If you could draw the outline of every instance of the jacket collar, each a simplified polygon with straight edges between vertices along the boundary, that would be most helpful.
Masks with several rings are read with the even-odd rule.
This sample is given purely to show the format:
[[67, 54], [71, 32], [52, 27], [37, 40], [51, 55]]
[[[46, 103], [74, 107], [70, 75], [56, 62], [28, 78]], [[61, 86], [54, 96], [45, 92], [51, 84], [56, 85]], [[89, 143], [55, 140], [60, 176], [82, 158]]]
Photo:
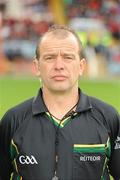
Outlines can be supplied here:
[[40, 113], [48, 112], [48, 110], [44, 102], [42, 94], [42, 90], [40, 87], [40, 91], [39, 89], [37, 96], [33, 99], [32, 105], [32, 109], [33, 115], [42, 114]]
[[91, 104], [89, 96], [88, 96], [85, 94], [79, 89], [79, 98], [77, 107], [76, 112], [79, 112], [77, 113], [89, 110], [92, 108], [92, 104]]
[[[39, 89], [37, 96], [33, 99], [32, 105], [32, 109], [33, 115], [35, 115], [43, 113], [48, 112], [48, 110], [44, 102], [42, 94], [42, 90], [40, 87], [40, 91]], [[82, 93], [82, 92], [79, 88], [79, 98], [76, 111], [77, 113], [81, 112], [86, 111], [92, 108], [92, 106], [89, 99], [89, 96], [85, 95], [87, 94]]]

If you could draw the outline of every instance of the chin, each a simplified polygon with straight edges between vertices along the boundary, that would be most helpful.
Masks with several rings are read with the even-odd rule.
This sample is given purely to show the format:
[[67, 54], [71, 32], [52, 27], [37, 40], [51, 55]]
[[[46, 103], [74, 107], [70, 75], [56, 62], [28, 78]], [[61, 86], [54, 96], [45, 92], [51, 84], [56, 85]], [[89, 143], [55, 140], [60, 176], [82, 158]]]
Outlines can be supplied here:
[[65, 87], [60, 86], [58, 87], [51, 88], [52, 91], [58, 93], [63, 93], [69, 91], [70, 88], [66, 87]]

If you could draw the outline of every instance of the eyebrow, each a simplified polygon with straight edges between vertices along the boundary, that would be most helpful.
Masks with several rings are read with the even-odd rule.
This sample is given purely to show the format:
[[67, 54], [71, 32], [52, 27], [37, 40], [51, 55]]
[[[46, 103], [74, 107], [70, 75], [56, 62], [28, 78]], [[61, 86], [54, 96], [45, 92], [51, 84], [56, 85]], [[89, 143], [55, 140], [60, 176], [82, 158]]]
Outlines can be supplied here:
[[[51, 53], [47, 53], [43, 54], [43, 57], [47, 56], [51, 56], [58, 55], [58, 53], [54, 52], [49, 52]], [[64, 55], [76, 56], [75, 55], [75, 53], [67, 52], [63, 52], [59, 54]]]
[[51, 56], [57, 55], [57, 53], [46, 53], [42, 55], [44, 56], [42, 57]]
[[71, 56], [73, 58], [77, 57], [76, 56], [76, 52], [72, 52], [69, 50], [67, 50], [63, 51], [65, 50], [61, 51], [63, 50], [55, 51], [57, 50], [51, 52], [51, 51], [44, 52], [42, 56], [44, 58], [49, 57], [47, 56], [53, 57], [57, 57], [58, 53], [59, 54], [62, 56]]
[[75, 56], [75, 54], [73, 53], [62, 53], [62, 55], [69, 56]]

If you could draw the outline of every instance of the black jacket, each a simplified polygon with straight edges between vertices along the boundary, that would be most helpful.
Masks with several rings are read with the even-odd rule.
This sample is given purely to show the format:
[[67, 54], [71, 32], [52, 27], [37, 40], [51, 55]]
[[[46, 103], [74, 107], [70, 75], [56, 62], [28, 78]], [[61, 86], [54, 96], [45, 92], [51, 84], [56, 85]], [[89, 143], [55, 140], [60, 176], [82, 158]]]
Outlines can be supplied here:
[[[80, 99], [77, 105], [76, 111], [68, 114], [60, 121], [51, 116], [44, 103], [42, 96], [42, 91], [40, 90], [37, 96], [9, 110], [2, 119], [0, 125], [0, 174], [1, 180], [7, 180], [11, 179], [16, 180], [20, 179], [25, 180], [50, 180], [53, 178], [55, 170], [60, 180], [103, 180], [101, 179], [109, 180], [109, 173], [117, 180], [120, 178], [120, 119], [115, 109], [109, 105], [95, 98], [86, 95], [80, 92]], [[56, 164], [56, 154], [58, 159]]]

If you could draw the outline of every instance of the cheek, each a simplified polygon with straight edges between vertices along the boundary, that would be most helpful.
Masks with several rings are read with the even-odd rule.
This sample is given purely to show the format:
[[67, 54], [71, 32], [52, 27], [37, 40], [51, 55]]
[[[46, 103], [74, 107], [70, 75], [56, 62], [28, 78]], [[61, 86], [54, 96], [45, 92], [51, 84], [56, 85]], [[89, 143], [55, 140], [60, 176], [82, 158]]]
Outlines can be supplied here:
[[41, 78], [47, 78], [45, 77], [49, 76], [50, 68], [45, 66], [46, 65], [42, 65], [39, 67], [40, 73]]
[[79, 76], [80, 74], [81, 68], [80, 70], [80, 65], [78, 63], [77, 65], [73, 65], [72, 68], [72, 72], [74, 76]]

